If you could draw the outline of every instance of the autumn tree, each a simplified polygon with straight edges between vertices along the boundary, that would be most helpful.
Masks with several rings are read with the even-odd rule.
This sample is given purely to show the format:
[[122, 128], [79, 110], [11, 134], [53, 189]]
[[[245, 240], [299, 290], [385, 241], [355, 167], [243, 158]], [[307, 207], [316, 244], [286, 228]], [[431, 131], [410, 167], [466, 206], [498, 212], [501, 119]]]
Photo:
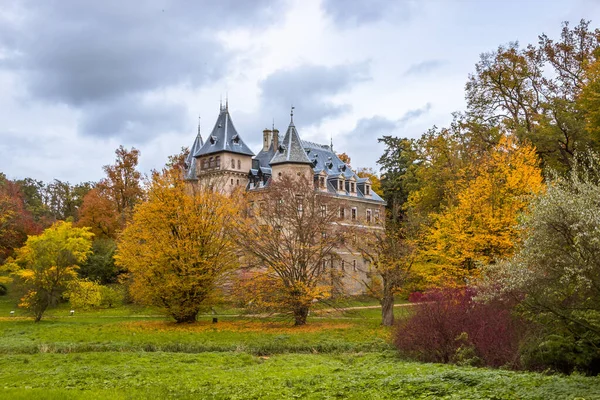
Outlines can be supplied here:
[[369, 178], [371, 185], [371, 189], [376, 193], [381, 196], [383, 193], [381, 187], [381, 180], [379, 176], [372, 168], [368, 167], [362, 167], [357, 169], [356, 174], [361, 178]]
[[77, 270], [90, 254], [93, 234], [86, 228], [74, 228], [71, 222], [61, 222], [56, 223], [39, 235], [35, 236], [29, 236], [24, 246], [17, 250], [15, 258], [5, 265], [3, 269], [10, 273], [16, 284], [24, 293], [19, 306], [26, 308], [34, 314], [36, 323], [40, 321], [48, 307], [55, 304], [70, 286], [76, 283], [78, 279]]
[[27, 240], [27, 235], [39, 233], [41, 229], [34, 219], [32, 214], [27, 208], [23, 194], [18, 184], [6, 178], [4, 174], [0, 173], [0, 264], [11, 255], [14, 249], [20, 247]]
[[482, 277], [478, 282], [480, 297], [484, 300], [508, 299], [520, 303], [516, 311], [524, 317], [533, 321], [541, 328], [529, 343], [523, 358], [535, 366], [549, 367], [567, 373], [577, 370], [592, 374], [600, 373], [599, 363], [600, 357], [600, 295], [600, 243], [598, 234], [600, 221], [600, 157], [593, 153], [575, 155], [572, 170], [566, 175], [550, 173], [546, 191], [538, 193], [530, 207], [531, 211], [521, 222], [519, 229], [521, 240], [514, 255], [503, 262], [484, 266]]
[[337, 224], [339, 217], [339, 209], [344, 204], [325, 193], [316, 191], [313, 183], [304, 177], [292, 177], [285, 175], [271, 183], [267, 189], [253, 194], [250, 198], [248, 219], [238, 226], [236, 237], [239, 247], [245, 256], [245, 261], [259, 273], [254, 278], [265, 283], [261, 290], [268, 292], [275, 287], [277, 291], [271, 299], [279, 310], [293, 314], [295, 325], [305, 325], [312, 302], [330, 296], [332, 288], [332, 260], [337, 258], [335, 249], [343, 244], [344, 232], [343, 227]]
[[153, 174], [147, 200], [136, 207], [132, 220], [119, 237], [116, 257], [117, 265], [127, 271], [130, 283], [129, 291], [134, 300], [141, 303], [155, 305], [163, 308], [178, 322], [193, 322], [202, 306], [207, 303], [228, 271], [236, 267], [238, 263], [235, 247], [229, 236], [239, 213], [236, 201], [232, 198], [206, 189], [187, 186], [175, 169]]
[[121, 221], [114, 204], [101, 188], [94, 188], [88, 192], [84, 198], [80, 213], [81, 217], [77, 223], [78, 226], [85, 226], [90, 228], [95, 235], [96, 239], [107, 238], [115, 238], [117, 233], [121, 227]]
[[459, 284], [475, 274], [477, 265], [493, 263], [498, 259], [510, 256], [518, 239], [517, 224], [520, 213], [524, 212], [531, 198], [543, 190], [543, 179], [535, 149], [532, 145], [522, 144], [513, 136], [507, 136], [502, 138], [478, 168], [473, 179], [460, 183], [456, 204], [443, 208], [441, 213], [434, 215], [434, 223], [429, 231], [425, 253], [425, 258], [442, 267], [429, 278], [440, 285], [455, 283]]
[[398, 223], [389, 220], [384, 230], [375, 229], [361, 233], [361, 240], [356, 242], [358, 249], [364, 258], [369, 261], [369, 269], [366, 276], [371, 278], [362, 282], [370, 295], [378, 299], [382, 307], [382, 324], [391, 327], [394, 323], [394, 312], [395, 296], [410, 280], [416, 252], [414, 241], [410, 239], [411, 231], [408, 222]]

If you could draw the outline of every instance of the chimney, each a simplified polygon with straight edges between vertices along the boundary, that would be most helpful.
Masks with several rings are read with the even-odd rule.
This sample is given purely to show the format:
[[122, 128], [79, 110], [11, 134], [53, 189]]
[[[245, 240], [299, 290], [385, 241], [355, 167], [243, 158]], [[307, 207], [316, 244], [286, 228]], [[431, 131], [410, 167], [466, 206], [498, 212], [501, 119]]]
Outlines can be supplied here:
[[279, 130], [277, 129], [273, 129], [272, 133], [273, 135], [273, 147], [276, 152], [279, 145]]
[[271, 130], [265, 129], [263, 131], [263, 151], [268, 151], [270, 144], [272, 140], [272, 136], [273, 132]]

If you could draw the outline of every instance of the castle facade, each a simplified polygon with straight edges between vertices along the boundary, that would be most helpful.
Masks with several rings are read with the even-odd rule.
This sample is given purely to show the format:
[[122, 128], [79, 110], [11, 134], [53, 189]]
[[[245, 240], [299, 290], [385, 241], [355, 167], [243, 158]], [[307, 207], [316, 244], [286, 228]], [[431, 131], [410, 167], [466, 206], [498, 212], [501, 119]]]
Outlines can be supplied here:
[[[385, 201], [371, 189], [370, 179], [360, 177], [336, 155], [331, 145], [324, 145], [301, 140], [291, 115], [290, 123], [282, 139], [274, 127], [263, 131], [262, 147], [256, 155], [245, 143], [235, 127], [227, 106], [221, 107], [215, 124], [209, 136], [204, 141], [199, 130], [186, 161], [185, 179], [191, 184], [206, 185], [218, 190], [230, 193], [241, 187], [248, 191], [258, 191], [268, 188], [272, 181], [284, 175], [303, 176], [314, 182], [314, 190], [323, 195], [340, 199], [344, 205], [339, 210], [340, 223], [363, 229], [383, 229], [385, 213]], [[331, 263], [330, 267], [338, 270], [345, 294], [361, 294], [365, 290], [361, 282], [366, 280], [369, 269], [368, 263], [358, 252], [348, 248], [336, 250], [337, 257]]]

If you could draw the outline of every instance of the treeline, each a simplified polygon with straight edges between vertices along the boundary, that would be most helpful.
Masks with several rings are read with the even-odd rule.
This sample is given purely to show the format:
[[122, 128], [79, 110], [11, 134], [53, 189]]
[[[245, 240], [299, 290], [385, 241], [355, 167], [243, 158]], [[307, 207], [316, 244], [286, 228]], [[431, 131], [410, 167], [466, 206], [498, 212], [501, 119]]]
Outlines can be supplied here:
[[124, 228], [133, 211], [134, 206], [144, 198], [141, 173], [136, 169], [140, 152], [133, 147], [130, 151], [122, 146], [115, 151], [116, 159], [114, 164], [104, 166], [105, 177], [98, 182], [87, 182], [74, 185], [58, 180], [48, 183], [29, 178], [18, 180], [9, 180], [4, 174], [0, 174], [0, 264], [13, 255], [15, 250], [24, 245], [28, 235], [37, 235], [58, 221], [68, 221], [77, 227], [87, 227], [94, 235], [93, 252], [79, 271], [80, 276], [104, 283], [116, 283], [118, 271], [114, 265], [113, 254], [116, 248], [115, 241], [117, 233]]
[[[425, 291], [426, 304], [398, 329], [396, 343], [403, 352], [427, 360], [478, 363], [593, 373], [600, 372], [600, 235], [599, 163], [596, 154], [600, 146], [600, 31], [590, 29], [588, 21], [582, 21], [574, 28], [565, 22], [559, 39], [554, 39], [542, 34], [537, 43], [524, 46], [512, 43], [482, 55], [465, 86], [466, 110], [456, 113], [449, 127], [434, 127], [417, 139], [405, 139], [387, 136], [380, 139], [387, 148], [379, 161], [383, 171], [382, 188], [390, 210], [389, 231], [401, 232], [400, 239], [414, 252], [404, 267], [403, 291]], [[492, 357], [490, 337], [496, 337], [498, 349]]]

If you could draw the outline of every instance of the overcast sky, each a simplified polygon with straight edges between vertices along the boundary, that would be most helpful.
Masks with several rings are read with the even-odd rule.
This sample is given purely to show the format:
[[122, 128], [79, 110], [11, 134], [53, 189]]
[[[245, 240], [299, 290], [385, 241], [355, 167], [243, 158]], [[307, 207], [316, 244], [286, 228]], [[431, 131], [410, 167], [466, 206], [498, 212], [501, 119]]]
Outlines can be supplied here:
[[600, 0], [433, 0], [429, 1], [389, 0], [302, 0], [260, 1], [242, 0], [198, 1], [56, 0], [30, 1], [0, 0], [0, 171], [12, 178], [30, 177], [43, 180], [95, 181], [103, 177], [102, 166], [114, 162], [114, 150], [121, 144], [141, 149], [140, 167], [145, 172], [162, 167], [168, 156], [193, 143], [200, 115], [203, 137], [209, 135], [218, 114], [220, 97], [228, 96], [232, 119], [243, 139], [257, 153], [260, 149], [263, 129], [274, 125], [283, 132], [288, 125], [291, 103], [295, 106], [295, 123], [302, 139], [323, 143], [333, 140], [335, 151], [349, 153], [353, 167], [374, 166], [382, 151], [376, 138], [389, 134], [416, 138], [432, 125], [445, 126], [451, 119], [451, 112], [464, 109], [464, 85], [480, 55], [511, 41], [534, 44], [541, 32], [557, 38], [562, 21], [592, 20], [592, 28], [600, 26]]

